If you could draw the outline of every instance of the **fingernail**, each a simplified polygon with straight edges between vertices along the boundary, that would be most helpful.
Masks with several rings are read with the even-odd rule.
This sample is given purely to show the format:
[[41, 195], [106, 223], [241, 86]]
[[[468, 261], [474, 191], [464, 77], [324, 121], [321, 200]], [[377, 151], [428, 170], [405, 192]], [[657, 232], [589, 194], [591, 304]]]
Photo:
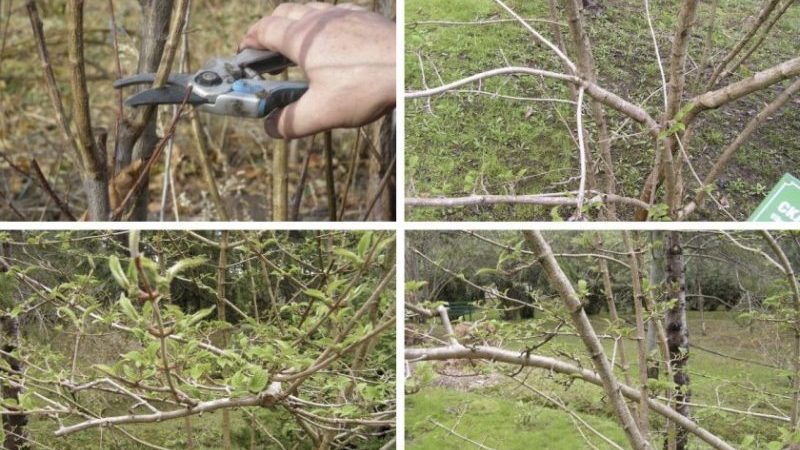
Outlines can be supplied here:
[[280, 139], [283, 137], [278, 130], [278, 124], [280, 115], [279, 112], [281, 110], [275, 110], [266, 117], [264, 121], [264, 129], [267, 134], [271, 137], [276, 139]]

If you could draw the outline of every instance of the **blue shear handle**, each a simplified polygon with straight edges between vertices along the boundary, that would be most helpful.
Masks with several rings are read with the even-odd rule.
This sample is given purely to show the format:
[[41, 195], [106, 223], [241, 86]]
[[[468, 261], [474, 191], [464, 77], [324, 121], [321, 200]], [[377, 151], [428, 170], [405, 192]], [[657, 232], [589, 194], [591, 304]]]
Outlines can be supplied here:
[[258, 116], [263, 118], [276, 109], [282, 108], [298, 100], [308, 89], [308, 84], [304, 82], [280, 82], [256, 80], [248, 80], [242, 79], [234, 82], [231, 89], [236, 92], [255, 95], [261, 97], [258, 107]]

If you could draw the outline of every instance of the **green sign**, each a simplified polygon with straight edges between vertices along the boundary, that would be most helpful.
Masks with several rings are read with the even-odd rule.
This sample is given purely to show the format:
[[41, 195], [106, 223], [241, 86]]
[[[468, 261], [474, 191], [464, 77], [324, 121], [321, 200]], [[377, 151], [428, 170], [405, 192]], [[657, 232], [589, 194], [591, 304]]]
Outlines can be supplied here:
[[800, 180], [789, 174], [785, 174], [763, 202], [759, 206], [749, 219], [750, 222], [800, 222]]

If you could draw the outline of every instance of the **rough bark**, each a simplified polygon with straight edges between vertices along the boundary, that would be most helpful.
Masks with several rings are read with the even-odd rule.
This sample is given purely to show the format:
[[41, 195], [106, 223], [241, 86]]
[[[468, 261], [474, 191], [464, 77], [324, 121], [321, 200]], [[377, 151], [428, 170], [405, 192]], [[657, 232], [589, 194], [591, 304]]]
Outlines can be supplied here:
[[[664, 129], [668, 129], [670, 124], [675, 120], [680, 108], [685, 88], [685, 69], [688, 52], [689, 38], [695, 24], [699, 0], [686, 0], [680, 12], [671, 50], [669, 68], [669, 80], [667, 86], [667, 96], [666, 107], [661, 124]], [[670, 216], [674, 215], [680, 203], [683, 191], [682, 180], [682, 158], [676, 158], [678, 139], [682, 139], [684, 133], [667, 136], [663, 142], [661, 165], [666, 183], [666, 203], [669, 207]]]
[[620, 421], [631, 445], [635, 449], [652, 449], [650, 443], [644, 439], [628, 406], [620, 392], [621, 386], [614, 375], [612, 367], [584, 309], [582, 304], [570, 282], [558, 264], [549, 245], [539, 231], [523, 231], [528, 246], [533, 250], [546, 273], [551, 285], [559, 294], [569, 311], [575, 326], [590, 355], [594, 365], [600, 377], [607, 396], [615, 411], [616, 416]]
[[396, 133], [395, 110], [384, 116], [378, 132], [378, 138], [380, 149], [380, 160], [376, 159], [372, 160], [370, 167], [370, 189], [368, 193], [368, 198], [372, 198], [377, 194], [379, 198], [370, 215], [370, 220], [385, 221], [393, 221], [397, 218], [395, 213], [396, 203], [395, 193], [396, 179], [395, 174], [390, 174], [389, 182], [380, 193], [375, 192], [378, 188], [381, 181], [386, 174], [396, 156]]
[[[158, 141], [158, 137], [156, 133], [156, 118], [153, 108], [130, 108], [121, 123], [115, 151], [115, 172], [118, 173], [136, 159], [146, 159], [151, 153]], [[142, 23], [141, 32], [142, 39], [139, 48], [139, 60], [137, 68], [138, 73], [150, 72], [154, 73], [158, 71], [169, 32], [169, 28], [174, 0], [139, 0], [144, 19]], [[137, 198], [131, 220], [139, 221], [147, 219], [147, 205], [149, 198], [149, 190], [145, 188]], [[151, 86], [142, 86], [140, 90], [147, 89]], [[148, 178], [143, 185], [149, 186]]]
[[[583, 10], [576, 0], [570, 0], [565, 3], [570, 31], [578, 56], [578, 65], [579, 75], [592, 84], [597, 84], [596, 67], [589, 36], [584, 25]], [[604, 106], [598, 99], [593, 97], [591, 102], [590, 109], [591, 116], [598, 129], [597, 141], [602, 168], [605, 193], [611, 195], [615, 195], [616, 185], [610, 143], [611, 143]], [[608, 203], [605, 211], [609, 219], [614, 219], [616, 215], [616, 206], [612, 203]]]
[[71, 88], [73, 96], [72, 103], [73, 120], [76, 128], [76, 137], [81, 160], [81, 175], [84, 191], [87, 197], [88, 209], [90, 220], [107, 220], [110, 213], [110, 207], [108, 193], [108, 173], [106, 165], [107, 158], [105, 154], [96, 143], [92, 126], [90, 109], [85, 70], [83, 30], [84, 2], [80, 0], [71, 0], [67, 5], [67, 18], [69, 26], [67, 47], [69, 60], [71, 67]]
[[[686, 292], [683, 253], [679, 231], [670, 231], [667, 237], [667, 285], [668, 299], [675, 304], [666, 312], [666, 322], [667, 338], [674, 385], [674, 399], [676, 403], [676, 411], [689, 418], [690, 410], [688, 403], [691, 399], [690, 382], [688, 371], [689, 351], [689, 343], [688, 324], [686, 316]], [[676, 450], [685, 450], [688, 445], [688, 437], [687, 430], [682, 427], [678, 427], [676, 439]]]
[[[648, 278], [651, 291], [648, 297], [652, 300], [647, 304], [650, 311], [649, 303], [655, 304], [656, 299], [661, 297], [660, 293], [664, 283], [665, 277], [664, 265], [665, 261], [664, 246], [664, 231], [654, 231], [649, 234], [651, 260]], [[654, 318], [647, 323], [647, 354], [651, 356], [658, 344], [658, 338], [657, 327], [660, 323], [660, 319]], [[648, 364], [648, 378], [658, 379], [659, 374], [659, 361], [655, 360], [651, 358]]]
[[[10, 369], [2, 369], [5, 373], [4, 377], [15, 379], [17, 374], [21, 374], [24, 369], [22, 361], [9, 355], [16, 350], [19, 345], [19, 318], [3, 315], [0, 319], [0, 336], [3, 353], [2, 358]], [[17, 414], [13, 415], [3, 415], [2, 419], [5, 438], [3, 444], [3, 450], [20, 450], [28, 448], [27, 434], [25, 427], [28, 421], [28, 416], [24, 414]], [[20, 384], [5, 382], [2, 385], [2, 399], [18, 401], [23, 389]], [[10, 264], [7, 259], [11, 257], [11, 246], [6, 242], [2, 242], [0, 246], [0, 272], [5, 273], [10, 269]]]

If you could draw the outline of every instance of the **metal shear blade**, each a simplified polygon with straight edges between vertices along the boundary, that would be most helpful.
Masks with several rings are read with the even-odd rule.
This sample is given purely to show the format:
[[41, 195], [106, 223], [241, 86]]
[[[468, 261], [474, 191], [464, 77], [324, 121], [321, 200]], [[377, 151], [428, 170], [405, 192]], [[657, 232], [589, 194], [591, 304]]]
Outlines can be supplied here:
[[[308, 88], [307, 82], [274, 81], [262, 80], [257, 74], [284, 70], [293, 63], [282, 55], [274, 52], [253, 50], [246, 50], [231, 58], [215, 58], [208, 61], [202, 70], [192, 74], [171, 74], [163, 87], [144, 90], [128, 98], [125, 103], [130, 106], [169, 104], [181, 104], [186, 97], [186, 88], [193, 89], [187, 100], [188, 104], [200, 106], [201, 110], [212, 113], [232, 116], [257, 118], [264, 117], [275, 109], [284, 107], [300, 98]], [[144, 73], [118, 80], [113, 85], [118, 89], [141, 84], [150, 85], [155, 81], [155, 73]]]
[[[186, 88], [174, 85], [169, 85], [164, 87], [145, 90], [133, 95], [126, 99], [125, 104], [129, 106], [156, 105], [161, 104], [182, 104], [186, 95]], [[204, 98], [192, 93], [185, 103], [193, 105], [201, 105], [210, 102]]]

